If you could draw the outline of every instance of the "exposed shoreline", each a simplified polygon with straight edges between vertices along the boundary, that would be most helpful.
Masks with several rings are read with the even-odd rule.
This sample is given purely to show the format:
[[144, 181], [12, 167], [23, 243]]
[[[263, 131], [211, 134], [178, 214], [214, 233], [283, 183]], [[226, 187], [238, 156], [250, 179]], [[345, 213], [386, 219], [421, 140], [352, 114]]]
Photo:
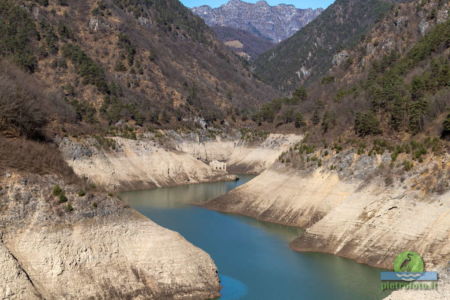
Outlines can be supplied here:
[[[2, 267], [6, 268], [0, 277], [0, 296], [13, 299], [49, 299], [64, 298], [68, 295], [75, 295], [79, 298], [127, 298], [142, 297], [149, 299], [171, 298], [176, 299], [211, 299], [219, 296], [220, 286], [217, 269], [209, 254], [191, 244], [176, 232], [163, 228], [128, 206], [118, 198], [99, 193], [90, 192], [81, 196], [76, 186], [65, 185], [62, 181], [53, 176], [21, 175], [13, 173], [0, 181], [3, 188], [0, 194], [2, 206], [0, 234], [0, 258]], [[52, 194], [56, 185], [60, 186], [67, 200], [64, 204]]]
[[[442, 267], [450, 258], [450, 246], [448, 238], [450, 234], [450, 220], [444, 216], [450, 212], [448, 200], [450, 196], [448, 192], [442, 195], [424, 195], [417, 191], [383, 187], [376, 181], [362, 187], [358, 180], [343, 180], [337, 175], [329, 172], [306, 174], [301, 172], [274, 166], [250, 182], [234, 190], [203, 205], [209, 209], [251, 217], [263, 221], [305, 229], [305, 233], [290, 244], [295, 251], [330, 253], [372, 266], [387, 269], [392, 268], [392, 261], [396, 254], [411, 249], [424, 253], [424, 257], [431, 267]], [[413, 175], [409, 180], [414, 181]], [[406, 218], [409, 214], [414, 217]]]
[[[2, 275], [1, 297], [34, 299], [45, 298], [60, 298], [64, 295], [77, 295], [83, 298], [97, 297], [112, 298], [143, 297], [147, 299], [169, 298], [174, 299], [211, 299], [220, 296], [220, 285], [217, 268], [209, 255], [184, 239], [180, 234], [161, 227], [132, 209], [125, 203], [114, 197], [112, 193], [90, 191], [80, 193], [80, 187], [66, 184], [55, 176], [38, 176], [13, 171], [0, 178], [0, 198], [4, 198], [1, 214], [0, 233], [0, 258], [2, 265], [10, 269]], [[218, 181], [233, 181], [236, 177], [226, 172], [214, 170], [207, 162], [215, 159], [220, 160], [236, 151], [236, 165], [242, 166], [243, 153], [247, 155], [249, 170], [256, 173], [272, 163], [283, 151], [302, 137], [288, 138], [275, 134], [266, 146], [261, 157], [253, 161], [255, 148], [241, 145], [234, 141], [210, 141], [205, 144], [187, 139], [190, 150], [184, 151], [178, 148], [160, 144], [151, 140], [130, 140], [113, 137], [114, 149], [106, 149], [94, 139], [64, 139], [58, 144], [65, 159], [79, 177], [106, 191], [134, 190]], [[64, 201], [52, 192], [59, 185], [63, 191]], [[208, 160], [194, 153], [199, 149], [207, 149]], [[7, 274], [17, 274], [14, 278]]]
[[[276, 161], [282, 152], [301, 140], [302, 136], [290, 135], [272, 134], [258, 144], [251, 145], [233, 137], [226, 139], [214, 139], [203, 141], [198, 137], [185, 137], [174, 134], [168, 138], [167, 145], [163, 145], [153, 139], [131, 140], [120, 138], [111, 138], [115, 145], [115, 149], [103, 149], [92, 139], [62, 139], [59, 147], [67, 162], [74, 170], [78, 176], [88, 178], [91, 182], [108, 190], [117, 191], [137, 190], [200, 183], [234, 180], [233, 174], [259, 174]], [[227, 162], [228, 171], [216, 171], [208, 163], [215, 160]]]
[[[449, 235], [450, 225], [439, 212], [450, 204], [443, 200], [450, 194], [432, 196], [432, 200], [409, 187], [420, 181], [419, 170], [414, 174], [409, 174], [405, 182], [398, 182], [387, 189], [376, 175], [366, 183], [365, 179], [376, 173], [380, 163], [385, 163], [389, 158], [377, 156], [373, 158], [363, 157], [355, 161], [353, 154], [337, 155], [333, 163], [342, 164], [341, 171], [326, 171], [325, 166], [319, 171], [298, 171], [277, 162], [279, 155], [303, 139], [298, 136], [272, 135], [258, 144], [247, 145], [238, 140], [215, 139], [200, 142], [198, 138], [178, 138], [176, 147], [168, 148], [151, 142], [126, 140], [114, 138], [119, 146], [118, 150], [111, 152], [94, 150], [90, 144], [79, 140], [69, 143], [69, 150], [81, 149], [89, 155], [71, 156], [71, 151], [63, 150], [68, 162], [79, 176], [85, 176], [95, 183], [112, 190], [119, 191], [165, 187], [228, 180], [233, 180], [227, 172], [217, 173], [208, 165], [208, 161], [217, 160], [228, 162], [228, 171], [261, 174], [248, 183], [201, 206], [223, 212], [251, 217], [258, 220], [305, 229], [304, 233], [289, 245], [292, 249], [298, 251], [327, 253], [347, 258], [366, 265], [390, 270], [394, 256], [401, 250], [416, 250], [425, 254], [424, 258], [431, 267], [442, 267], [450, 257], [450, 245], [445, 243]], [[414, 225], [404, 220], [409, 214], [422, 220]], [[389, 231], [393, 225], [400, 229], [396, 236]], [[154, 169], [139, 169], [154, 163]], [[122, 177], [118, 181], [110, 174], [117, 174]], [[131, 164], [139, 167], [135, 169], [127, 168]], [[427, 164], [433, 168], [432, 161]], [[435, 251], [439, 245], [440, 253]], [[428, 218], [434, 227], [428, 224]]]

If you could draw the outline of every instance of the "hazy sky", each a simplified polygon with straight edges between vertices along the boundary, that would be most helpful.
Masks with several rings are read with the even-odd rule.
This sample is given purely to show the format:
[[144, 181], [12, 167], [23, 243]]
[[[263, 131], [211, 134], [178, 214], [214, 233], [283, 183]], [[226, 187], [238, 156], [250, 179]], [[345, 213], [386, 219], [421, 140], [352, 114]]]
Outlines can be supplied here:
[[[282, 3], [288, 4], [292, 4], [298, 8], [316, 8], [321, 7], [325, 8], [334, 2], [334, 0], [265, 0], [271, 5], [276, 5]], [[228, 2], [228, 0], [180, 0], [184, 5], [188, 7], [194, 7], [204, 5], [208, 5], [212, 7], [218, 7]], [[244, 0], [242, 1], [254, 3], [258, 1], [257, 0]]]

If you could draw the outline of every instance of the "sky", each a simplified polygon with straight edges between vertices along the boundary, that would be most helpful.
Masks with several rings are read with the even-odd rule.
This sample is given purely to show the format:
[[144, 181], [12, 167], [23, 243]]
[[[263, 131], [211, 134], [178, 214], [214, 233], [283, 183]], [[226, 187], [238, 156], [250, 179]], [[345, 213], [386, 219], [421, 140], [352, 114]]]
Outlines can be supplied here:
[[[282, 3], [287, 4], [291, 4], [299, 8], [320, 8], [318, 7], [326, 8], [335, 1], [333, 0], [265, 0], [271, 5], [277, 5]], [[228, 0], [180, 0], [184, 5], [188, 7], [194, 7], [204, 5], [208, 5], [215, 8], [220, 6], [228, 2]], [[244, 0], [242, 1], [254, 3], [258, 1], [257, 0]]]

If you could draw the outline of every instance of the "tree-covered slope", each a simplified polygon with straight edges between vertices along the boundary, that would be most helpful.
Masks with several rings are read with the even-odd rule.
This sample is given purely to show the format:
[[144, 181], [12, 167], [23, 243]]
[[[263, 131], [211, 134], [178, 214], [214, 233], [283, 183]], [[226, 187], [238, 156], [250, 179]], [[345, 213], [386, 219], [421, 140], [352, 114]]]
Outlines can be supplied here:
[[116, 130], [115, 123], [154, 127], [174, 126], [182, 121], [187, 126], [194, 126], [197, 116], [212, 121], [222, 121], [233, 113], [243, 110], [270, 99], [275, 93], [272, 89], [255, 79], [242, 60], [217, 41], [214, 34], [202, 20], [194, 15], [177, 0], [23, 0], [17, 1], [5, 0], [0, 3], [0, 59], [12, 62], [39, 82], [44, 94], [54, 93], [59, 101], [75, 112], [76, 120], [69, 127], [88, 127], [95, 131]]
[[296, 90], [291, 97], [279, 99], [264, 105], [253, 119], [263, 126], [273, 126], [280, 128], [296, 127], [309, 133], [309, 139], [319, 143], [334, 142], [348, 140], [364, 143], [366, 137], [369, 140], [384, 139], [395, 144], [411, 140], [436, 139], [448, 139], [448, 116], [450, 108], [450, 28], [449, 13], [450, 3], [437, 0], [419, 1], [397, 4], [378, 22], [356, 46], [341, 51], [341, 56], [345, 58], [335, 62], [334, 66], [318, 80]]
[[317, 18], [290, 38], [284, 41], [274, 48], [259, 57], [254, 64], [255, 72], [259, 78], [284, 92], [290, 92], [302, 84], [313, 82], [329, 70], [332, 65], [333, 56], [341, 50], [357, 44], [360, 40], [371, 28], [392, 6], [391, 0], [338, 0], [329, 7]]

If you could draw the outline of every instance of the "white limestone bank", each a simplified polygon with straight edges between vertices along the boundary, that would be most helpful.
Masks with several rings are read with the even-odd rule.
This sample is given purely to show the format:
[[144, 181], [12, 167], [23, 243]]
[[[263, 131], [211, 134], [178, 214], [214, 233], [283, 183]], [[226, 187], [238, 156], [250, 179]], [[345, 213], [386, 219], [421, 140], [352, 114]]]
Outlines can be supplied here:
[[[102, 146], [94, 139], [72, 139], [66, 138], [61, 141], [60, 148], [67, 162], [79, 176], [86, 177], [96, 184], [115, 190], [129, 190], [205, 182], [232, 180], [236, 177], [230, 175], [231, 172], [238, 173], [258, 173], [268, 167], [278, 158], [280, 154], [294, 144], [301, 140], [301, 136], [271, 134], [259, 143], [251, 144], [245, 142], [236, 137], [203, 139], [198, 135], [182, 136], [170, 131], [164, 137], [164, 141], [158, 141], [153, 138], [145, 138], [138, 140], [132, 140], [121, 138], [107, 138], [110, 144], [108, 148]], [[229, 172], [214, 171], [208, 164], [214, 160], [226, 162], [228, 166]]]
[[206, 139], [202, 140], [200, 136], [196, 135], [191, 135], [177, 141], [176, 149], [190, 155], [203, 161], [217, 160], [226, 162], [230, 172], [259, 174], [271, 166], [278, 158], [282, 153], [302, 140], [303, 136], [292, 134], [270, 134], [261, 140], [250, 142], [241, 137], [234, 137], [224, 138], [218, 137], [214, 139]]
[[[178, 234], [159, 226], [123, 204], [120, 200], [100, 194], [89, 193], [80, 197], [75, 186], [67, 186], [53, 177], [9, 175], [0, 178], [0, 266], [0, 299], [7, 299], [206, 299], [218, 297], [220, 288], [216, 267], [209, 255], [191, 244]], [[60, 184], [69, 200], [62, 204], [52, 193], [53, 185]]]
[[[450, 259], [450, 194], [448, 190], [450, 175], [450, 166], [448, 158], [427, 161], [407, 173], [395, 167], [390, 169], [390, 156], [359, 156], [351, 152], [342, 153], [322, 162], [323, 167], [301, 170], [278, 163], [251, 181], [223, 196], [209, 202], [206, 207], [226, 212], [246, 215], [262, 220], [305, 228], [305, 233], [291, 244], [294, 249], [301, 251], [325, 252], [353, 259], [358, 262], [384, 268], [392, 268], [392, 261], [398, 253], [408, 250], [421, 253], [430, 268], [446, 264]], [[438, 189], [441, 192], [423, 191], [427, 189]]]
[[130, 190], [201, 182], [231, 179], [221, 172], [214, 172], [208, 165], [186, 153], [166, 149], [154, 141], [139, 141], [120, 138], [111, 139], [115, 149], [106, 149], [97, 144], [94, 139], [76, 140], [64, 139], [60, 147], [68, 163], [74, 170], [77, 175], [87, 178], [98, 185], [111, 189]]
[[[119, 200], [100, 193], [78, 193], [77, 187], [64, 185], [62, 181], [50, 176], [18, 175], [0, 176], [0, 265], [2, 269], [0, 276], [0, 298], [19, 299], [205, 299], [219, 297], [220, 286], [216, 267], [209, 255], [192, 245], [177, 233], [164, 229], [128, 207]], [[181, 136], [173, 132], [148, 135], [138, 141], [121, 138], [65, 138], [59, 141], [60, 149], [68, 163], [80, 177], [85, 177], [91, 182], [111, 190], [124, 190], [223, 180], [231, 180], [236, 178], [226, 172], [213, 170], [209, 165], [211, 161], [218, 160], [251, 172], [258, 172], [275, 161], [282, 152], [302, 138], [297, 136], [268, 135], [258, 146], [242, 142], [239, 137], [201, 139], [198, 135]], [[63, 187], [69, 202], [60, 201], [52, 193], [52, 188], [57, 184]], [[205, 150], [198, 156], [199, 148]]]

